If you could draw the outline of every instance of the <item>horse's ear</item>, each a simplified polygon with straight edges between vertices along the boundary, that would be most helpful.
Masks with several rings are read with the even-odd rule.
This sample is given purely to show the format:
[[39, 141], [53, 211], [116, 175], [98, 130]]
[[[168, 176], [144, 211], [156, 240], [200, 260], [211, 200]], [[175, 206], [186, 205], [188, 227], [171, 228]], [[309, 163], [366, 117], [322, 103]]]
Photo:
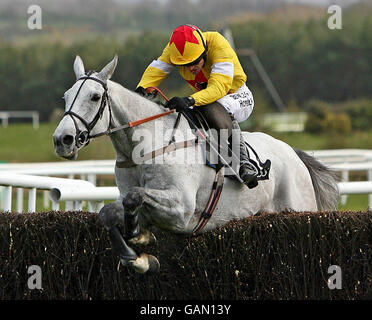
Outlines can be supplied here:
[[110, 79], [116, 68], [118, 59], [117, 55], [115, 55], [114, 59], [103, 68], [96, 76], [100, 79], [105, 82]]
[[83, 62], [81, 58], [77, 55], [74, 62], [74, 66], [73, 66], [76, 77], [76, 79], [78, 79], [85, 75], [85, 70]]

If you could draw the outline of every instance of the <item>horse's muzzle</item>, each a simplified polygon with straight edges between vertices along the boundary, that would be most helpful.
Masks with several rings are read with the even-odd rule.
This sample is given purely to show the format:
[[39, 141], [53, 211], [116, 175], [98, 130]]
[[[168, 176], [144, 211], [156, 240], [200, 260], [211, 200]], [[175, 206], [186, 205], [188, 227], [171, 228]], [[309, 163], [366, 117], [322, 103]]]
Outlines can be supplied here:
[[75, 160], [77, 157], [77, 148], [75, 144], [75, 140], [74, 136], [70, 135], [63, 135], [61, 136], [53, 135], [53, 140], [55, 153], [59, 156], [69, 160]]

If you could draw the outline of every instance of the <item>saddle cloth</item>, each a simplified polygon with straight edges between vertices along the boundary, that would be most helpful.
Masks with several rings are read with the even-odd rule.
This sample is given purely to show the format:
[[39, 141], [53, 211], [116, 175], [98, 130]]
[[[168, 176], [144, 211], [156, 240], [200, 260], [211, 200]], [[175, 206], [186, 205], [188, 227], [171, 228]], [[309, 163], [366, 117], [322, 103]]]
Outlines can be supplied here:
[[[249, 162], [256, 168], [258, 173], [257, 176], [257, 180], [268, 180], [271, 166], [271, 161], [268, 159], [264, 162], [261, 161], [256, 151], [253, 147], [246, 142], [245, 143], [246, 148], [249, 156]], [[202, 149], [204, 154], [205, 160], [206, 165], [218, 171], [220, 167], [216, 164], [212, 164], [209, 159], [209, 154], [206, 150], [205, 144], [203, 144]], [[228, 177], [234, 178], [234, 175], [225, 175]]]

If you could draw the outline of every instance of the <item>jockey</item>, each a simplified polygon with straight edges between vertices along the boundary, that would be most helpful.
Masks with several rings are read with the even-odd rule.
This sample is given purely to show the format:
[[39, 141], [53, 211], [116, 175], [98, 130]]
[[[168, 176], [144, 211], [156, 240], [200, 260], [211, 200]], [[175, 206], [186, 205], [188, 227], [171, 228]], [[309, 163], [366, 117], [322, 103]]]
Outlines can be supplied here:
[[143, 96], [147, 96], [145, 88], [159, 85], [177, 65], [179, 72], [192, 88], [194, 93], [187, 97], [173, 97], [165, 106], [171, 109], [176, 109], [178, 112], [190, 107], [197, 107], [211, 127], [217, 130], [227, 129], [231, 138], [232, 128], [240, 131], [240, 165], [239, 174], [244, 183], [251, 188], [257, 185], [257, 169], [249, 162], [249, 156], [238, 123], [246, 120], [252, 112], [254, 105], [253, 95], [245, 83], [247, 78], [235, 52], [225, 38], [219, 32], [203, 32], [197, 27], [193, 25], [181, 25], [174, 30], [161, 56], [147, 67], [135, 91]]

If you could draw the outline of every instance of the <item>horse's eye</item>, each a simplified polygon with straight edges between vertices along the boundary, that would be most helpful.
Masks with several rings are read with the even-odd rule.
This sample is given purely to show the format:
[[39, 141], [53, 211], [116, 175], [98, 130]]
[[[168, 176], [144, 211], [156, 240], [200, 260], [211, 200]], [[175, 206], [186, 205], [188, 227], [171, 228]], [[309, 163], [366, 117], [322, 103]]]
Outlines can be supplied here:
[[94, 101], [99, 101], [101, 97], [100, 94], [96, 93], [94, 95], [93, 93], [91, 100]]

